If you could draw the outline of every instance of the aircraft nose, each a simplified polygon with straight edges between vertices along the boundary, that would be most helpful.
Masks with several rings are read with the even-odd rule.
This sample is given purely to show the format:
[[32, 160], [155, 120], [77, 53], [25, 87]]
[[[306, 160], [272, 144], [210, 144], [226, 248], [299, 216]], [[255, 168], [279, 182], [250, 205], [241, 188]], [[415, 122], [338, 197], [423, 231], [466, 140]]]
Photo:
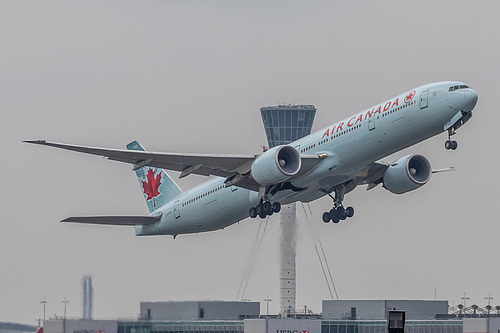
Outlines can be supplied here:
[[463, 111], [469, 112], [473, 110], [478, 100], [478, 95], [476, 91], [472, 89], [466, 89], [465, 91], [464, 89], [464, 94], [465, 104], [462, 110]]

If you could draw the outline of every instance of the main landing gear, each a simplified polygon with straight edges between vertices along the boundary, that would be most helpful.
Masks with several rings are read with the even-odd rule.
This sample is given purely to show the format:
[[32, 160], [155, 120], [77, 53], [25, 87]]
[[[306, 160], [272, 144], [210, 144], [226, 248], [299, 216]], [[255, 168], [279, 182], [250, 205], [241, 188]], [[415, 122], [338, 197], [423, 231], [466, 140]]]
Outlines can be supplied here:
[[261, 186], [259, 190], [259, 196], [260, 198], [259, 203], [257, 206], [250, 208], [249, 213], [249, 218], [254, 218], [258, 216], [263, 219], [269, 216], [273, 215], [273, 213], [278, 213], [281, 209], [281, 204], [278, 202], [271, 203], [268, 197], [269, 192], [270, 194], [271, 186]]
[[342, 204], [339, 205], [333, 208], [328, 212], [324, 212], [322, 216], [323, 222], [327, 223], [331, 221], [334, 223], [338, 223], [341, 221], [339, 220], [344, 220], [347, 218], [353, 217], [354, 213], [354, 208], [349, 206], [350, 207], [344, 208]]
[[456, 133], [453, 129], [453, 127], [452, 126], [449, 130], [448, 128], [448, 139], [445, 143], [445, 148], [448, 150], [456, 150], [458, 146], [458, 145], [457, 141], [451, 140], [450, 140], [452, 135], [456, 134]]
[[261, 202], [255, 207], [250, 208], [249, 213], [249, 217], [254, 218], [258, 216], [262, 219], [266, 218], [268, 216], [274, 215], [272, 214], [280, 212], [281, 208], [281, 204], [278, 202], [271, 203], [267, 198], [261, 198]]
[[334, 203], [333, 208], [329, 211], [323, 213], [322, 218], [323, 222], [327, 223], [331, 221], [334, 223], [338, 223], [342, 220], [353, 217], [354, 213], [354, 208], [349, 206], [345, 209], [342, 203], [344, 197], [345, 189], [345, 185], [342, 184], [335, 187], [334, 190], [335, 195], [334, 198], [331, 194], [327, 194], [333, 199]]

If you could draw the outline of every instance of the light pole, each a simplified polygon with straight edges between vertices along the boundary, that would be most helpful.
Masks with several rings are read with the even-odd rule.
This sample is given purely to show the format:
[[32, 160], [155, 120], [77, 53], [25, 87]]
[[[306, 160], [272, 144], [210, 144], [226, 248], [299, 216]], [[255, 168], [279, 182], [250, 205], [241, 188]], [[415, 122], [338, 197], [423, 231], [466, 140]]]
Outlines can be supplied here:
[[67, 303], [69, 303], [69, 302], [66, 298], [65, 296], [64, 300], [60, 301], [64, 304], [64, 317], [62, 318], [66, 319], [66, 311]]
[[488, 311], [487, 324], [487, 330], [489, 333], [490, 329], [490, 311], [492, 307], [491, 308], [490, 301], [494, 298], [492, 297], [491, 296], [489, 292], [488, 297], [486, 297], [484, 298], [488, 300], [488, 305], [486, 307]]
[[270, 316], [269, 315], [269, 302], [273, 300], [269, 298], [269, 297], [268, 295], [266, 299], [263, 299], [263, 301], [266, 301], [266, 317]]
[[64, 304], [64, 309], [63, 326], [63, 333], [66, 333], [66, 311], [67, 303], [69, 303], [69, 302], [66, 298], [65, 296], [64, 300], [60, 301]]
[[484, 298], [488, 300], [488, 307], [487, 305], [488, 312], [488, 316], [490, 313], [491, 307], [490, 302], [493, 298], [494, 300], [494, 298], [490, 296], [490, 294], [487, 295], [489, 296]]
[[464, 301], [464, 310], [466, 313], [466, 301], [471, 299], [468, 297], [466, 297], [466, 292], [464, 292], [464, 297], [460, 298]]
[[45, 322], [46, 318], [46, 306], [47, 302], [45, 298], [45, 296], [43, 300], [44, 301], [40, 301], [41, 304], [43, 304], [43, 315], [44, 313], [43, 319]]

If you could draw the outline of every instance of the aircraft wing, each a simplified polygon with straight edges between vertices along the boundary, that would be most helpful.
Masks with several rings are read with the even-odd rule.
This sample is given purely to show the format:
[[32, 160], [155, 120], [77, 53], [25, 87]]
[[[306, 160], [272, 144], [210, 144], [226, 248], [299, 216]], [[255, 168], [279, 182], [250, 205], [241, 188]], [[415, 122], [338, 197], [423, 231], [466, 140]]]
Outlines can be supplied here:
[[[147, 166], [156, 167], [181, 172], [179, 179], [191, 174], [208, 176], [213, 175], [227, 178], [226, 185], [234, 185], [257, 191], [259, 190], [259, 184], [252, 179], [249, 175], [252, 164], [259, 155], [228, 155], [165, 153], [132, 150], [112, 149], [66, 144], [46, 141], [47, 140], [29, 140], [22, 142], [54, 147], [89, 154], [101, 156], [111, 160], [134, 164], [134, 170]], [[297, 177], [304, 174], [313, 169], [326, 155], [311, 155], [301, 155], [302, 168], [296, 176]]]
[[249, 162], [251, 163], [257, 157], [254, 155], [221, 155], [199, 154], [165, 153], [142, 151], [100, 148], [51, 142], [43, 140], [31, 140], [23, 142], [48, 146], [105, 157], [110, 160], [118, 161], [126, 163], [135, 164], [137, 169], [144, 166], [156, 167], [181, 172], [181, 178], [190, 174], [195, 174], [207, 176], [211, 175], [227, 177], [237, 172], [239, 168]]
[[66, 218], [60, 222], [67, 222], [88, 224], [111, 225], [121, 225], [125, 226], [144, 225], [153, 224], [159, 222], [161, 218], [161, 214], [156, 216], [92, 216], [72, 217]]
[[[357, 185], [368, 185], [367, 190], [371, 190], [372, 189], [383, 182], [383, 176], [385, 172], [390, 165], [389, 163], [381, 162], [374, 162], [368, 166], [361, 172], [355, 177], [354, 182]], [[456, 170], [453, 166], [448, 168], [431, 170], [431, 173], [434, 174], [446, 172], [451, 172]]]

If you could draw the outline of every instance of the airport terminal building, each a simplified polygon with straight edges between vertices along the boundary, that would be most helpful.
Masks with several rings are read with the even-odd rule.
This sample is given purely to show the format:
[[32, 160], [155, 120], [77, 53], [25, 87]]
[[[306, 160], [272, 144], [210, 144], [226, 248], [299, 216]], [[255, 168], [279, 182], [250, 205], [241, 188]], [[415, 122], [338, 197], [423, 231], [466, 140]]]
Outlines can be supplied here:
[[[387, 311], [395, 308], [406, 311], [406, 324], [405, 331], [409, 333], [488, 333], [489, 331], [464, 332], [464, 320], [458, 318], [448, 319], [435, 319], [448, 316], [448, 301], [386, 300], [351, 301], [347, 300], [323, 300], [323, 313], [315, 315], [310, 313], [296, 314], [296, 318], [280, 318], [260, 315], [260, 302], [230, 302], [208, 301], [173, 302], [141, 302], [139, 320], [85, 320], [81, 319], [51, 320], [44, 321], [44, 333], [383, 333], [387, 332]], [[496, 320], [500, 322], [500, 318], [491, 318]]]

